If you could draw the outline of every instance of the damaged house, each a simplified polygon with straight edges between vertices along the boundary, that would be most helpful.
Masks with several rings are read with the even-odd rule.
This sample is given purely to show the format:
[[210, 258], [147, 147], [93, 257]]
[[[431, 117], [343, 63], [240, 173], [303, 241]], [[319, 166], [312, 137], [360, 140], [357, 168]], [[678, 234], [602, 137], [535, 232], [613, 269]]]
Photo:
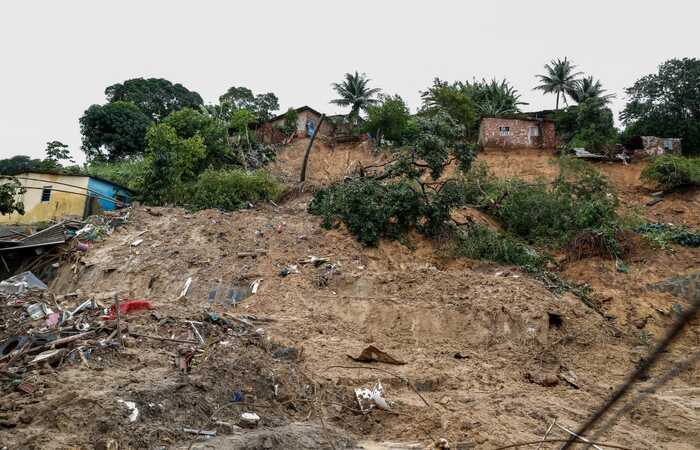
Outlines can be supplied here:
[[[260, 125], [257, 130], [257, 134], [260, 142], [267, 144], [276, 144], [281, 143], [290, 138], [282, 130], [285, 123], [286, 113], [283, 113]], [[314, 132], [320, 121], [322, 114], [316, 110], [308, 106], [303, 106], [295, 109], [297, 116], [296, 129], [292, 137], [304, 137], [311, 136]], [[332, 121], [328, 120], [324, 120], [318, 134], [329, 136], [334, 133], [334, 126]]]
[[69, 218], [79, 219], [105, 211], [111, 211], [122, 207], [130, 203], [134, 193], [129, 189], [112, 182], [94, 176], [78, 175], [72, 175], [55, 172], [46, 172], [32, 171], [13, 175], [21, 184], [25, 191], [22, 197], [25, 213], [21, 215], [16, 213], [0, 215], [0, 224], [17, 225], [61, 220]]
[[554, 121], [547, 118], [547, 111], [531, 113], [526, 113], [497, 117], [483, 117], [480, 122], [478, 142], [482, 147], [519, 148], [527, 148], [550, 149], [555, 148], [557, 144], [556, 130]]
[[631, 136], [625, 143], [625, 148], [631, 152], [645, 154], [651, 156], [656, 156], [669, 153], [679, 155], [682, 153], [682, 140], [679, 138], [664, 138], [652, 136]]

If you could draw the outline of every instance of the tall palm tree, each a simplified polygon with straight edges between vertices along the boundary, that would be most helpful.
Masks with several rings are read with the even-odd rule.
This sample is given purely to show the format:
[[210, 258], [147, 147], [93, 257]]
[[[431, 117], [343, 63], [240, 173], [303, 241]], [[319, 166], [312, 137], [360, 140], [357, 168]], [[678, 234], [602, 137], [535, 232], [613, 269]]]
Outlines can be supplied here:
[[364, 111], [369, 106], [377, 103], [377, 99], [373, 98], [380, 92], [380, 88], [369, 88], [367, 84], [371, 81], [364, 73], [359, 75], [357, 71], [354, 73], [345, 73], [345, 79], [340, 83], [333, 83], [332, 86], [339, 96], [339, 98], [332, 100], [331, 103], [341, 106], [351, 106], [350, 117], [358, 118], [360, 111]]
[[546, 74], [536, 75], [541, 84], [535, 87], [536, 90], [542, 90], [545, 94], [556, 93], [556, 109], [559, 110], [559, 100], [561, 96], [565, 104], [567, 104], [566, 97], [569, 91], [575, 87], [577, 77], [583, 73], [574, 71], [575, 67], [566, 57], [563, 60], [559, 59], [553, 60], [544, 66]]
[[591, 98], [599, 100], [603, 106], [609, 103], [611, 99], [616, 96], [613, 94], [605, 94], [606, 90], [602, 88], [602, 84], [599, 80], [595, 80], [592, 76], [587, 76], [575, 82], [574, 86], [569, 90], [567, 92], [570, 98], [577, 103], [581, 103], [586, 100]]

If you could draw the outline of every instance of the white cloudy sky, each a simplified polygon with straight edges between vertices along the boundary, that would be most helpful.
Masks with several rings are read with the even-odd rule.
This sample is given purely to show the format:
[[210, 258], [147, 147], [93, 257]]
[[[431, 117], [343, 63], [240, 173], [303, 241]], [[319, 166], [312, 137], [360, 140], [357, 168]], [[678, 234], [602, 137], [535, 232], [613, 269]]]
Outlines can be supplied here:
[[700, 57], [700, 28], [697, 24], [699, 7], [691, 0], [523, 1], [337, 1], [333, 0], [281, 1], [77, 0], [7, 0], [0, 3], [0, 158], [22, 153], [41, 158], [46, 141], [57, 139], [69, 144], [76, 159], [82, 160], [78, 119], [90, 104], [104, 102], [104, 87], [134, 77], [163, 77], [199, 92], [207, 102], [214, 102], [230, 85], [247, 86], [257, 92], [276, 92], [283, 108], [306, 104], [331, 113], [338, 110], [327, 103], [334, 95], [329, 85], [348, 71], [366, 72], [377, 86], [389, 93], [399, 93], [414, 110], [419, 105], [419, 94], [436, 76], [448, 80], [494, 77], [511, 80], [531, 109], [553, 108], [555, 99], [532, 90], [543, 65], [552, 58], [568, 56], [580, 69], [601, 79], [605, 87], [619, 96], [612, 106], [617, 114], [624, 102], [623, 90], [641, 76], [654, 71], [661, 62], [672, 57]]

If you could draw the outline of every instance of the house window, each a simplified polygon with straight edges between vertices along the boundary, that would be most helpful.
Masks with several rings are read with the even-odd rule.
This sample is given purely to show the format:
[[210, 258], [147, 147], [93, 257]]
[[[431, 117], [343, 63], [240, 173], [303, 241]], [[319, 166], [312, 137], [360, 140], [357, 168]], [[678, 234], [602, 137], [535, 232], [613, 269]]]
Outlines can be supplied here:
[[509, 127], [501, 126], [499, 129], [500, 136], [504, 137], [506, 136], [510, 136], [510, 129]]
[[41, 198], [41, 202], [49, 202], [51, 197], [51, 192], [52, 186], [44, 186], [42, 190]]
[[535, 126], [531, 126], [533, 127], [529, 127], [528, 132], [529, 136], [532, 137], [538, 137], [539, 135], [539, 128]]

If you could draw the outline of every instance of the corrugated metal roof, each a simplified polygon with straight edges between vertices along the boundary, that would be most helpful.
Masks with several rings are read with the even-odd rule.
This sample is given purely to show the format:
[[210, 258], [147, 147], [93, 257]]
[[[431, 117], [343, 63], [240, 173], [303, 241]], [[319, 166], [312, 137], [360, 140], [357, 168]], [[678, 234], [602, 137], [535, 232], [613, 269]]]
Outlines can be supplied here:
[[79, 223], [81, 222], [69, 221], [63, 221], [35, 233], [29, 236], [11, 241], [3, 241], [2, 244], [9, 245], [0, 249], [0, 252], [5, 251], [12, 251], [20, 249], [54, 245], [65, 243], [68, 238], [66, 232], [66, 224]]

